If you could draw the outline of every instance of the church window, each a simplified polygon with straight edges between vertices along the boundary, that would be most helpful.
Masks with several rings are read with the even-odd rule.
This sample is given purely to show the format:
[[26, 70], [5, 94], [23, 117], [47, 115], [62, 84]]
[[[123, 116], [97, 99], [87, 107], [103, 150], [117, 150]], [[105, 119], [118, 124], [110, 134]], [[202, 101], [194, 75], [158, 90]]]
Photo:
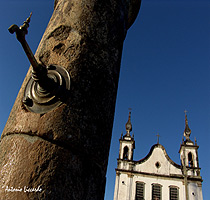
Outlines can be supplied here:
[[179, 200], [179, 192], [178, 188], [174, 186], [170, 186], [169, 190], [170, 200]]
[[129, 150], [127, 146], [124, 147], [123, 155], [123, 159], [127, 160], [128, 158], [128, 152]]
[[161, 168], [159, 167], [161, 166], [159, 162], [156, 162], [155, 165], [157, 168]]
[[162, 191], [162, 186], [158, 184], [152, 184], [152, 200], [162, 200], [162, 193], [161, 195]]
[[136, 195], [135, 200], [145, 200], [144, 195], [144, 194], [145, 190], [144, 192], [145, 188], [144, 190], [145, 183], [141, 182], [136, 182]]
[[191, 152], [189, 152], [188, 155], [188, 163], [189, 167], [193, 167], [193, 156]]

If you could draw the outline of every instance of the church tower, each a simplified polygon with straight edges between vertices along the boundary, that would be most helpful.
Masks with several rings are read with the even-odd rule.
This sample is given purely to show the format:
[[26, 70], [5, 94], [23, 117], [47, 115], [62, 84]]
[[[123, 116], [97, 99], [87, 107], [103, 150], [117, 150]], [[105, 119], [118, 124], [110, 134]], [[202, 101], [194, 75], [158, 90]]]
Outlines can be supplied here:
[[131, 199], [131, 192], [133, 185], [133, 175], [130, 173], [122, 173], [119, 171], [129, 171], [127, 172], [133, 171], [134, 164], [133, 159], [133, 155], [135, 147], [134, 134], [131, 136], [132, 127], [131, 120], [131, 112], [129, 112], [129, 115], [128, 120], [125, 126], [126, 130], [126, 135], [125, 133], [124, 137], [122, 132], [121, 137], [119, 140], [120, 144], [119, 154], [119, 158], [117, 160], [118, 165], [117, 168], [116, 174], [115, 193], [114, 200], [118, 200], [123, 196], [127, 199]]
[[198, 157], [198, 153], [197, 151], [199, 147], [197, 144], [196, 138], [194, 143], [190, 138], [191, 133], [191, 129], [189, 127], [188, 123], [187, 114], [185, 114], [185, 127], [184, 134], [185, 140], [182, 141], [182, 145], [181, 143], [179, 154], [180, 152], [180, 157], [182, 166], [186, 166], [188, 170], [188, 175], [199, 176], [200, 176], [200, 171]]
[[129, 161], [133, 160], [133, 151], [135, 148], [135, 143], [133, 134], [131, 137], [132, 126], [131, 121], [131, 112], [129, 112], [129, 115], [128, 120], [125, 126], [126, 128], [126, 133], [123, 137], [123, 133], [121, 136], [120, 141], [119, 139], [120, 143], [119, 160], [123, 161], [121, 162]]
[[198, 149], [199, 147], [195, 138], [194, 143], [190, 138], [191, 133], [191, 129], [189, 128], [187, 116], [186, 111], [185, 112], [185, 125], [184, 134], [185, 140], [183, 139], [182, 143], [181, 143], [179, 152], [180, 154], [181, 164], [184, 177], [184, 181], [186, 194], [186, 199], [192, 199], [194, 196], [194, 199], [198, 199], [197, 197], [203, 198], [202, 197], [202, 184], [201, 186], [202, 179], [200, 175], [200, 170], [198, 158]]

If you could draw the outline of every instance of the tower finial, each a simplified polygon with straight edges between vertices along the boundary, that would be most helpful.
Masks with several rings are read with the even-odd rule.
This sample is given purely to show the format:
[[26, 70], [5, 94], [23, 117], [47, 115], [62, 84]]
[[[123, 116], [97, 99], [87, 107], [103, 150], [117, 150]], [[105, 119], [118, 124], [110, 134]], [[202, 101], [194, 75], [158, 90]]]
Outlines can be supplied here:
[[195, 136], [195, 145], [197, 145], [197, 140]]
[[188, 125], [187, 112], [189, 111], [186, 110], [184, 111], [185, 115], [185, 126]]
[[187, 140], [191, 140], [189, 138], [191, 133], [191, 129], [190, 129], [188, 124], [187, 113], [186, 115], [187, 111], [185, 109], [184, 113], [185, 111], [185, 126], [184, 135], [186, 139]]
[[128, 120], [125, 126], [126, 128], [126, 136], [130, 136], [130, 132], [132, 131], [131, 116], [131, 112], [130, 110]]

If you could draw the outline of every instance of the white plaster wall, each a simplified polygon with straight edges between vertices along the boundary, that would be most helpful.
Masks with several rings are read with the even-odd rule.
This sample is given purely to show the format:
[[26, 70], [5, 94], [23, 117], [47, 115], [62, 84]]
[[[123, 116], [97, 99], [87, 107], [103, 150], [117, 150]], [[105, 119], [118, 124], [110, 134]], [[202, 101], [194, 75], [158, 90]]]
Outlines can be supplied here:
[[189, 196], [189, 200], [203, 200], [202, 194], [202, 190], [201, 187], [198, 187], [197, 183], [190, 183], [188, 184]]
[[124, 160], [121, 161], [120, 159], [118, 169], [129, 170], [131, 170], [132, 162], [128, 161], [122, 161]]
[[145, 183], [145, 200], [151, 200], [152, 196], [152, 184], [156, 183], [162, 185], [162, 200], [168, 200], [169, 198], [169, 186], [175, 186], [179, 188], [179, 199], [184, 200], [184, 194], [185, 196], [184, 190], [184, 186], [182, 180], [175, 180], [162, 178], [152, 177], [141, 176], [139, 175], [140, 176], [135, 176], [133, 179], [132, 195], [131, 200], [135, 200], [136, 184], [137, 181], [140, 181]]
[[[156, 147], [153, 151], [151, 155], [148, 160], [140, 164], [138, 164], [134, 167], [134, 171], [144, 172], [151, 173], [155, 173], [165, 175], [176, 174], [181, 175], [182, 173], [181, 169], [178, 168], [171, 164], [166, 157], [161, 147]], [[156, 162], [159, 162], [161, 166], [158, 168], [155, 166]]]
[[[179, 188], [179, 198], [180, 200], [184, 200], [185, 198], [185, 194], [184, 190], [185, 188], [181, 179], [173, 179], [167, 178], [169, 179], [163, 178], [151, 177], [143, 175], [135, 175], [131, 178], [125, 173], [121, 173], [118, 177], [119, 179], [116, 178], [115, 187], [115, 191], [114, 200], [135, 200], [136, 186], [136, 182], [139, 181], [145, 183], [145, 200], [151, 200], [152, 196], [152, 184], [156, 183], [162, 185], [162, 200], [168, 200], [169, 198], [169, 186], [175, 186]], [[132, 183], [129, 182], [132, 180]], [[129, 194], [129, 190], [130, 192], [130, 197]], [[198, 200], [196, 199], [191, 199], [194, 200]], [[131, 188], [129, 187], [132, 186]]]
[[129, 179], [127, 174], [123, 173], [122, 173], [118, 176], [118, 179], [115, 183], [115, 191], [114, 200], [127, 200], [127, 195], [129, 192]]
[[[126, 173], [122, 172], [119, 176], [116, 177], [115, 188], [114, 200], [135, 200], [136, 187], [136, 183], [137, 181], [142, 182], [145, 184], [145, 200], [151, 200], [152, 196], [152, 184], [156, 183], [161, 185], [162, 187], [162, 200], [168, 200], [169, 198], [169, 187], [171, 186], [175, 186], [179, 188], [179, 199], [181, 200], [185, 200], [185, 187], [183, 183], [183, 179], [170, 178], [162, 177], [158, 177], [140, 174], [137, 174], [132, 177], [128, 176]], [[189, 183], [188, 182], [189, 200], [203, 200], [202, 191], [202, 187], [197, 185], [197, 183]]]
[[115, 182], [114, 196], [114, 200], [117, 200], [119, 188], [119, 175], [116, 175]]

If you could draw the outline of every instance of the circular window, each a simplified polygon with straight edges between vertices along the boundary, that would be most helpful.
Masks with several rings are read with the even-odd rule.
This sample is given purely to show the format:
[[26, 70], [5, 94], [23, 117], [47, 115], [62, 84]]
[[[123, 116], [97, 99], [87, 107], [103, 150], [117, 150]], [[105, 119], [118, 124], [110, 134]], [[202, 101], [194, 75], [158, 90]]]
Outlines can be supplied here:
[[159, 162], [156, 162], [155, 165], [157, 168], [161, 168], [159, 167], [161, 166]]

